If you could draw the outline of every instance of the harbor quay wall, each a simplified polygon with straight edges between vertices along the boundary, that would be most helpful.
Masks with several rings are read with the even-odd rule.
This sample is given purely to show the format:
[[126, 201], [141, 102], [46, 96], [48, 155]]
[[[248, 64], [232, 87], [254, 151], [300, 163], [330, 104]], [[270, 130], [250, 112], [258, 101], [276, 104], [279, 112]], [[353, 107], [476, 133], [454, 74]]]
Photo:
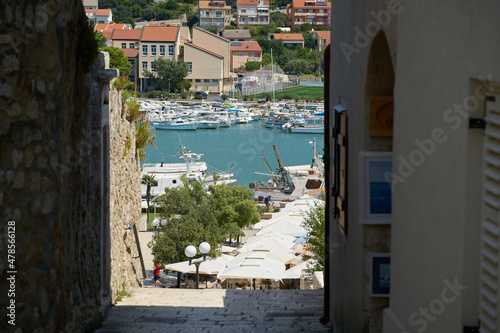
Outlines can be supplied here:
[[[81, 2], [36, 0], [28, 2], [9, 0], [0, 3], [0, 23], [3, 28], [0, 34], [0, 144], [0, 293], [0, 332], [84, 332], [100, 321], [124, 281], [129, 287], [140, 284], [135, 256], [136, 245], [123, 227], [131, 217], [136, 218], [140, 212], [132, 198], [137, 185], [130, 184], [140, 177], [128, 178], [135, 174], [138, 157], [130, 156], [123, 158], [123, 146], [114, 147], [124, 133], [130, 133], [134, 144], [132, 125], [112, 118], [120, 99], [110, 82], [118, 72], [107, 68], [107, 56], [101, 53], [93, 65], [88, 46], [94, 41], [92, 31], [87, 25]], [[122, 194], [110, 191], [111, 183], [121, 183], [116, 192], [127, 192]], [[112, 129], [122, 123], [119, 136]]]

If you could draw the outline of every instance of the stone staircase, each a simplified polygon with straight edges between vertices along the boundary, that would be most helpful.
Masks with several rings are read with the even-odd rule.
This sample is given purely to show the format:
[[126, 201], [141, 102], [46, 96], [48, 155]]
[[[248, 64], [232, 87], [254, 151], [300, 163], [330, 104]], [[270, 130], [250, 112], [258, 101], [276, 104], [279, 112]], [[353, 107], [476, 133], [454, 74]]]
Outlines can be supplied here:
[[215, 332], [219, 333], [232, 332], [331, 332], [330, 328], [319, 324], [319, 318], [323, 312], [323, 290], [230, 290], [155, 288], [140, 288], [134, 289], [131, 297], [126, 297], [115, 306], [110, 309], [102, 326], [96, 333], [127, 332], [183, 332], [204, 333]]

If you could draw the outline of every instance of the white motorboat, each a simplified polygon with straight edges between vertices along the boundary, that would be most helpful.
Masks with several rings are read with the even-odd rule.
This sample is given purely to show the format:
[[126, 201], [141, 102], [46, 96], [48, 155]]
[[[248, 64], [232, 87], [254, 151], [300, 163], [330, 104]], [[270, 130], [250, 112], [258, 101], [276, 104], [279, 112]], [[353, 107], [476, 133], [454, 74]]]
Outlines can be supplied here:
[[217, 120], [215, 120], [211, 117], [204, 119], [198, 121], [198, 129], [216, 129], [220, 126], [220, 122]]
[[[142, 174], [155, 175], [155, 182], [151, 187], [151, 194], [154, 196], [164, 193], [166, 188], [172, 188], [183, 185], [181, 178], [184, 174], [190, 181], [199, 181], [205, 183], [207, 187], [212, 184], [222, 184], [231, 185], [237, 181], [230, 172], [217, 172], [214, 177], [213, 173], [208, 172], [207, 164], [200, 160], [203, 154], [197, 154], [180, 147], [179, 152], [179, 158], [183, 159], [185, 163], [145, 163], [142, 167]], [[146, 197], [147, 185], [142, 185], [141, 190], [143, 199]]]
[[296, 125], [291, 127], [290, 130], [292, 133], [317, 134], [324, 134], [324, 113], [321, 114], [319, 113], [312, 118], [306, 118], [304, 124], [302, 125]]
[[153, 125], [156, 129], [167, 130], [195, 130], [198, 128], [198, 124], [199, 123], [180, 118], [175, 118], [168, 122], [153, 123]]

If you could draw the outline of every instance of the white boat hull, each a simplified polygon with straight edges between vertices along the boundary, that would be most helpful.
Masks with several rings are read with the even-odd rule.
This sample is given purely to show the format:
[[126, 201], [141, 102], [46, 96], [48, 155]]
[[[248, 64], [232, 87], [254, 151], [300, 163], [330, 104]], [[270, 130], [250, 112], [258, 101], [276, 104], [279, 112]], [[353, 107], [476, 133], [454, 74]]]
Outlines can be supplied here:
[[290, 129], [292, 133], [314, 134], [324, 134], [324, 127], [322, 126], [320, 127], [291, 127]]

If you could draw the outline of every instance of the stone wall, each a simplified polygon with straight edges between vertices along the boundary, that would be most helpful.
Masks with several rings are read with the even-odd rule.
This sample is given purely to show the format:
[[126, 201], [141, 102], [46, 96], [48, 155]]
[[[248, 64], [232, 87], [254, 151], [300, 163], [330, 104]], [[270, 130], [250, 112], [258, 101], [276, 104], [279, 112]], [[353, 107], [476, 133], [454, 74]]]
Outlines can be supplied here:
[[[92, 68], [93, 55], [88, 46], [93, 43], [93, 36], [84, 18], [82, 3], [78, 1], [35, 0], [28, 2], [9, 0], [0, 2], [0, 120], [0, 305], [0, 331], [33, 332], [84, 332], [99, 320], [125, 276], [126, 284], [137, 285], [136, 269], [130, 256], [136, 256], [129, 235], [122, 229], [138, 211], [132, 191], [140, 192], [129, 185], [136, 179], [130, 176], [129, 171], [135, 171], [138, 162], [131, 157], [117, 163], [110, 163], [110, 157], [115, 155], [107, 123], [110, 102], [119, 98], [112, 89], [109, 96], [109, 80], [116, 75], [116, 70], [105, 70], [105, 57], [101, 54], [90, 74], [85, 73]], [[111, 182], [126, 184], [119, 190], [127, 193], [110, 195]], [[114, 267], [110, 270], [110, 252], [112, 248]], [[115, 182], [111, 171], [121, 176]], [[7, 246], [14, 257], [8, 258]], [[124, 245], [112, 245], [114, 241]]]
[[134, 221], [138, 230], [141, 214], [141, 189], [139, 160], [135, 144], [135, 123], [131, 123], [125, 119], [120, 95], [113, 86], [110, 95], [109, 130], [111, 148], [110, 155], [110, 217], [111, 239], [111, 295], [113, 301], [122, 288], [124, 282], [127, 289], [131, 287], [137, 287], [142, 285], [142, 276], [141, 265], [138, 256], [138, 249], [132, 229], [125, 230]]

